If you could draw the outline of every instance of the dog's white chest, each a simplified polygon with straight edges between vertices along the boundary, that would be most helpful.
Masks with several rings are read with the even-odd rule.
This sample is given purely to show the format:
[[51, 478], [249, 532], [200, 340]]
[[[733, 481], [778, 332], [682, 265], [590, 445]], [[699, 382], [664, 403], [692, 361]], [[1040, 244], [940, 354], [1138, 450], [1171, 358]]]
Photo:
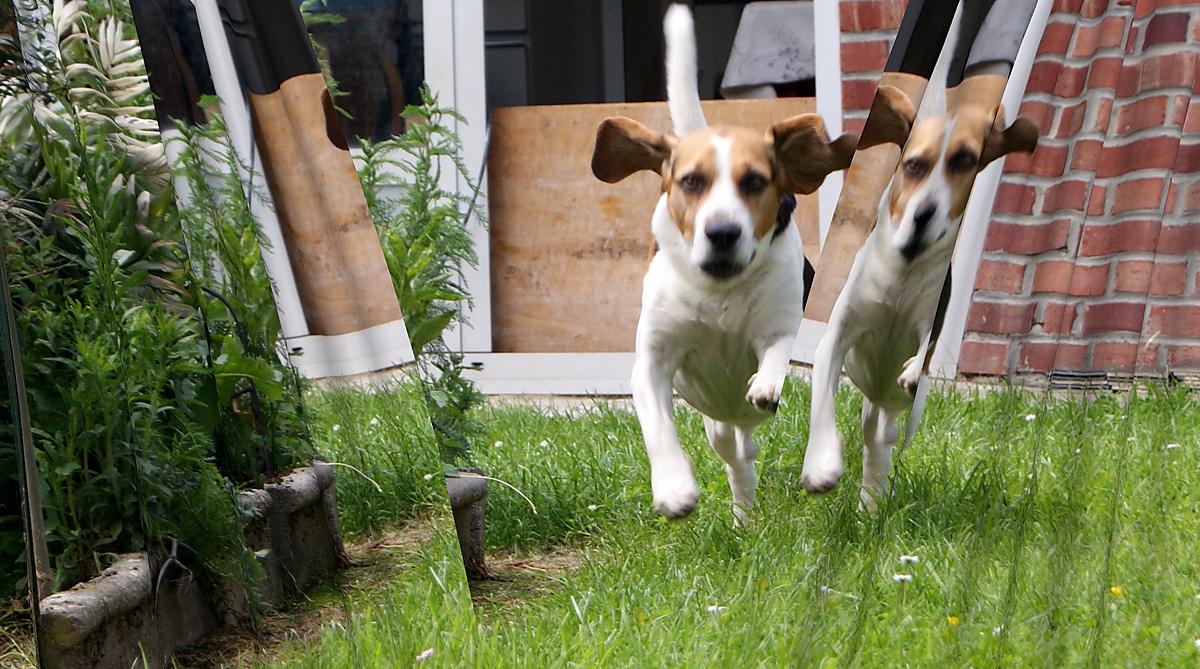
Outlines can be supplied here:
[[742, 328], [726, 329], [717, 324], [709, 325], [698, 321], [690, 328], [691, 332], [683, 344], [682, 358], [674, 379], [674, 387], [686, 401], [702, 413], [721, 421], [738, 424], [759, 423], [764, 416], [753, 408], [745, 399], [748, 380], [757, 368], [758, 358]]
[[[941, 286], [939, 274], [931, 269], [941, 267], [941, 261], [935, 258], [925, 258], [920, 266], [906, 266], [900, 272], [879, 272], [887, 264], [876, 257], [868, 259], [867, 254], [878, 251], [868, 246], [856, 260], [847, 289], [844, 319], [849, 344], [844, 363], [846, 373], [857, 387], [876, 405], [896, 409], [908, 406], [912, 397], [896, 382], [907, 360], [918, 352], [923, 338], [928, 334]], [[867, 244], [879, 243], [874, 236]]]
[[749, 404], [746, 399], [749, 378], [757, 371], [759, 362], [756, 342], [771, 333], [797, 330], [801, 316], [802, 278], [780, 266], [743, 282], [734, 290], [714, 292], [678, 281], [662, 259], [656, 258], [646, 278], [642, 315], [639, 321], [639, 338], [655, 351], [651, 354], [675, 361], [674, 389], [694, 408], [716, 420], [748, 426], [762, 422], [767, 416]]

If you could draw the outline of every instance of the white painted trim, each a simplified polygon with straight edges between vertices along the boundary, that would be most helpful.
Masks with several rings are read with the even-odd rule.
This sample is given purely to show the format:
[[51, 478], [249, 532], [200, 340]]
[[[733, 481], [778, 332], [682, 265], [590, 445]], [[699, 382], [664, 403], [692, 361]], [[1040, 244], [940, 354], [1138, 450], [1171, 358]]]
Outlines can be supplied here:
[[[842, 74], [840, 58], [840, 45], [841, 35], [839, 7], [837, 0], [813, 0], [816, 112], [822, 116], [830, 137], [840, 136], [843, 127]], [[829, 229], [843, 183], [843, 174], [838, 172], [827, 176], [818, 192], [820, 241], [823, 245]]]
[[[440, 105], [454, 108], [466, 119], [465, 123], [454, 121], [451, 125], [462, 141], [464, 161], [474, 180], [482, 180], [483, 176], [479, 171], [484, 155], [487, 127], [485, 50], [482, 0], [423, 0], [425, 82], [437, 96]], [[491, 352], [490, 238], [486, 228], [473, 216], [470, 229], [479, 263], [477, 268], [464, 268], [465, 287], [472, 298], [472, 307], [464, 314], [469, 323], [464, 327], [453, 326], [446, 334], [447, 343], [457, 342], [462, 351]], [[470, 191], [451, 166], [444, 164], [442, 188], [469, 196]], [[487, 212], [487, 190], [484, 182], [476, 203], [477, 210]]]
[[828, 325], [827, 323], [804, 319], [801, 323], [791, 357], [792, 361], [810, 365], [815, 361], [815, 352]]
[[486, 394], [498, 394], [629, 395], [634, 353], [485, 353], [481, 354], [467, 354], [464, 358], [464, 365], [481, 364], [481, 370], [467, 370], [466, 376], [475, 382], [480, 390]]
[[[952, 379], [956, 374], [969, 309], [996, 193], [1003, 171], [1003, 161], [997, 161], [983, 170], [976, 178], [964, 217], [952, 267], [952, 293], [941, 336], [935, 349], [931, 367], [931, 376]], [[1003, 105], [1009, 120], [1015, 117], [1030, 75], [1034, 58], [1053, 4], [1052, 0], [1038, 0], [1030, 20], [1030, 24], [1014, 62], [1002, 99]]]
[[[475, 382], [478, 389], [486, 395], [515, 396], [542, 395], [628, 397], [631, 393], [630, 382], [634, 359], [633, 353], [485, 353], [467, 355], [463, 362], [468, 365], [478, 363], [480, 368], [466, 371], [465, 376]], [[809, 378], [810, 372], [807, 367], [792, 365], [788, 371], [794, 377]], [[383, 375], [394, 375], [394, 371], [386, 371]]]
[[[312, 379], [339, 376], [346, 376], [387, 369], [415, 361], [406, 327], [402, 319], [337, 336], [311, 335], [288, 339], [287, 346], [293, 353], [291, 359], [303, 376]], [[302, 349], [302, 354], [294, 354], [296, 349]]]
[[[831, 137], [840, 136], [843, 127], [842, 73], [840, 55], [841, 30], [839, 9], [837, 0], [813, 0], [813, 11], [816, 105], [816, 110], [821, 116]], [[843, 172], [836, 172], [827, 176], [818, 192], [819, 230], [820, 243], [824, 245], [840, 195], [844, 180]], [[801, 324], [792, 356], [793, 361], [812, 364], [816, 350], [827, 324], [806, 319]]]
[[[269, 193], [259, 154], [252, 149], [253, 141], [249, 111], [236, 71], [221, 18], [215, 0], [193, 0], [215, 91], [219, 99], [230, 143], [241, 165], [249, 167], [249, 173], [243, 166], [241, 176], [243, 183], [250, 182], [257, 193]], [[288, 338], [307, 335], [309, 331], [300, 300], [290, 261], [287, 255], [279, 222], [272, 207], [259, 196], [252, 200], [251, 211], [269, 244], [269, 248], [262, 248], [263, 260], [274, 287], [275, 299], [283, 337]]]

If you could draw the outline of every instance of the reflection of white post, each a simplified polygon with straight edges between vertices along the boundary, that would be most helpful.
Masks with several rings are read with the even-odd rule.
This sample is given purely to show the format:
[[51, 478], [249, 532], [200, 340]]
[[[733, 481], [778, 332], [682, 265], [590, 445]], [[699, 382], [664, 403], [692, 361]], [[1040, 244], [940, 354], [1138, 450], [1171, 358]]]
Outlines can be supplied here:
[[[931, 365], [931, 375], [943, 378], [952, 378], [956, 373], [969, 308], [996, 192], [1003, 173], [1004, 160], [998, 160], [987, 167], [976, 177], [968, 204], [963, 217], [952, 266], [952, 292], [943, 327]], [[1052, 0], [1038, 0], [1006, 85], [1002, 101], [1008, 121], [1016, 117], [1035, 57], [1052, 5]]]
[[[190, 181], [176, 170], [176, 166], [181, 165], [182, 155], [187, 145], [181, 131], [173, 126], [160, 129], [160, 140], [163, 145], [167, 164], [172, 174], [172, 183], [177, 206], [181, 212], [191, 202], [192, 192]], [[198, 155], [203, 166], [205, 178], [211, 180], [211, 175], [219, 175], [225, 168], [225, 164], [217, 164], [215, 158], [225, 154], [229, 149], [228, 144], [220, 145], [206, 138], [198, 138], [200, 155]], [[213, 272], [218, 280], [223, 281], [225, 276], [224, 268], [218, 263], [213, 263]], [[210, 227], [209, 234], [215, 234]]]
[[[840, 58], [840, 42], [841, 36], [839, 4], [836, 0], [813, 0], [816, 112], [822, 116], [830, 137], [838, 137], [842, 132], [843, 111], [842, 96], [842, 72]], [[841, 171], [828, 174], [818, 191], [819, 237], [823, 245], [828, 233], [842, 187], [844, 176]], [[792, 360], [810, 364], [814, 361], [816, 348], [826, 328], [826, 323], [805, 319], [801, 325], [792, 354]]]
[[[251, 183], [255, 193], [268, 193], [259, 158], [254, 151], [249, 113], [236, 72], [222, 21], [215, 0], [193, 0], [211, 74], [226, 125], [228, 138], [240, 164], [244, 165], [241, 176], [243, 183]], [[263, 259], [275, 288], [275, 296], [283, 337], [288, 338], [307, 335], [308, 330], [278, 220], [264, 198], [255, 196], [252, 202], [252, 213], [272, 248], [262, 250]]]
[[310, 335], [278, 219], [265, 199], [269, 193], [260, 158], [255, 152], [249, 111], [233, 61], [223, 23], [215, 0], [193, 0], [211, 74], [226, 122], [229, 140], [240, 162], [250, 168], [241, 175], [243, 182], [252, 183], [255, 192], [263, 195], [254, 199], [252, 212], [272, 248], [262, 250], [263, 259], [274, 286], [283, 337], [289, 350], [301, 349], [304, 354], [291, 358], [302, 374], [312, 378], [350, 375], [379, 370], [411, 362], [413, 355], [404, 322], [400, 320], [337, 336]]
[[[840, 59], [840, 41], [841, 37], [839, 3], [832, 0], [813, 0], [813, 15], [815, 70], [816, 110], [821, 116], [831, 137], [841, 136], [842, 131], [843, 112], [842, 97], [842, 75]], [[820, 238], [823, 244], [831, 222], [843, 181], [843, 175], [840, 171], [827, 175], [819, 191]]]
[[[481, 180], [484, 176], [479, 172], [484, 154], [487, 121], [486, 104], [483, 8], [482, 0], [423, 0], [425, 81], [436, 96], [440, 105], [455, 108], [466, 120], [466, 124], [451, 120], [450, 126], [462, 140], [464, 162], [474, 179]], [[448, 344], [457, 341], [461, 350], [469, 352], [491, 352], [490, 248], [488, 231], [473, 216], [469, 226], [479, 263], [477, 268], [465, 268], [465, 285], [474, 307], [465, 313], [469, 325], [463, 328], [453, 327], [446, 334]], [[444, 161], [442, 172], [442, 188], [469, 196], [471, 191], [448, 162]], [[487, 194], [485, 184], [475, 203], [476, 211], [487, 212]]]

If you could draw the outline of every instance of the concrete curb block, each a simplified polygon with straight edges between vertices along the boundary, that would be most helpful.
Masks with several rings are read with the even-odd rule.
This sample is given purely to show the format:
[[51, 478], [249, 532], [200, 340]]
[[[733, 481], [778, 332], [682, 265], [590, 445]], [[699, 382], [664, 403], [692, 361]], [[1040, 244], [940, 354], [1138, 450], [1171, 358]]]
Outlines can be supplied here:
[[152, 580], [146, 554], [138, 553], [124, 556], [94, 579], [53, 595], [42, 602], [42, 629], [50, 643], [65, 647], [77, 645], [98, 628], [107, 620], [121, 616], [141, 606], [149, 598]]
[[485, 559], [485, 522], [488, 480], [471, 474], [482, 474], [481, 470], [473, 468], [463, 468], [463, 476], [447, 476], [445, 480], [456, 527], [459, 544], [467, 576], [471, 580], [483, 580], [493, 578]]
[[[204, 593], [194, 575], [174, 565], [161, 574], [153, 573], [145, 553], [127, 554], [95, 578], [43, 600], [41, 622], [45, 634], [43, 669], [126, 669], [140, 665], [143, 653], [152, 666], [163, 666], [175, 650], [200, 640], [222, 622], [227, 625], [245, 624], [250, 618], [249, 598], [243, 588], [233, 581], [221, 584], [216, 593]], [[346, 561], [337, 515], [334, 468], [319, 461], [312, 466], [298, 468], [260, 489], [239, 492], [239, 504], [248, 515], [243, 528], [247, 547], [256, 552], [264, 573], [256, 588], [264, 604], [274, 608], [297, 596], [310, 584], [335, 572]], [[220, 602], [218, 611], [213, 611], [213, 602]]]

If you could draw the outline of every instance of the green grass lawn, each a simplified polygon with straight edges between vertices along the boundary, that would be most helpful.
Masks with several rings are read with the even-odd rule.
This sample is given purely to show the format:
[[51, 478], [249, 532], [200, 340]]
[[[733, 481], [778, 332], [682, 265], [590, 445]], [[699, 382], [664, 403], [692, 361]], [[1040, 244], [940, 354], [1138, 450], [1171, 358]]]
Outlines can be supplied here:
[[319, 643], [296, 646], [283, 664], [296, 667], [409, 666], [425, 648], [434, 653], [422, 666], [541, 667], [579, 666], [1176, 667], [1200, 665], [1200, 402], [1182, 391], [1157, 390], [1089, 399], [1056, 399], [1043, 392], [933, 393], [914, 445], [897, 458], [894, 497], [873, 515], [856, 511], [860, 459], [857, 394], [843, 388], [839, 413], [847, 444], [847, 476], [835, 491], [823, 497], [807, 497], [799, 484], [808, 419], [807, 385], [790, 381], [779, 416], [759, 431], [761, 487], [752, 528], [733, 528], [723, 470], [705, 443], [698, 414], [682, 409], [677, 422], [702, 488], [700, 507], [687, 521], [669, 523], [654, 514], [638, 424], [630, 412], [602, 405], [569, 415], [527, 408], [493, 408], [480, 412], [490, 435], [474, 454], [484, 470], [522, 490], [536, 508], [501, 485], [491, 485], [487, 540], [497, 554], [571, 547], [579, 566], [565, 573], [529, 571], [488, 587], [490, 591], [542, 581], [527, 596], [486, 598], [468, 612], [461, 587], [447, 584], [446, 551], [433, 546], [419, 565], [398, 575], [391, 589], [356, 599], [346, 623], [324, 629]]

